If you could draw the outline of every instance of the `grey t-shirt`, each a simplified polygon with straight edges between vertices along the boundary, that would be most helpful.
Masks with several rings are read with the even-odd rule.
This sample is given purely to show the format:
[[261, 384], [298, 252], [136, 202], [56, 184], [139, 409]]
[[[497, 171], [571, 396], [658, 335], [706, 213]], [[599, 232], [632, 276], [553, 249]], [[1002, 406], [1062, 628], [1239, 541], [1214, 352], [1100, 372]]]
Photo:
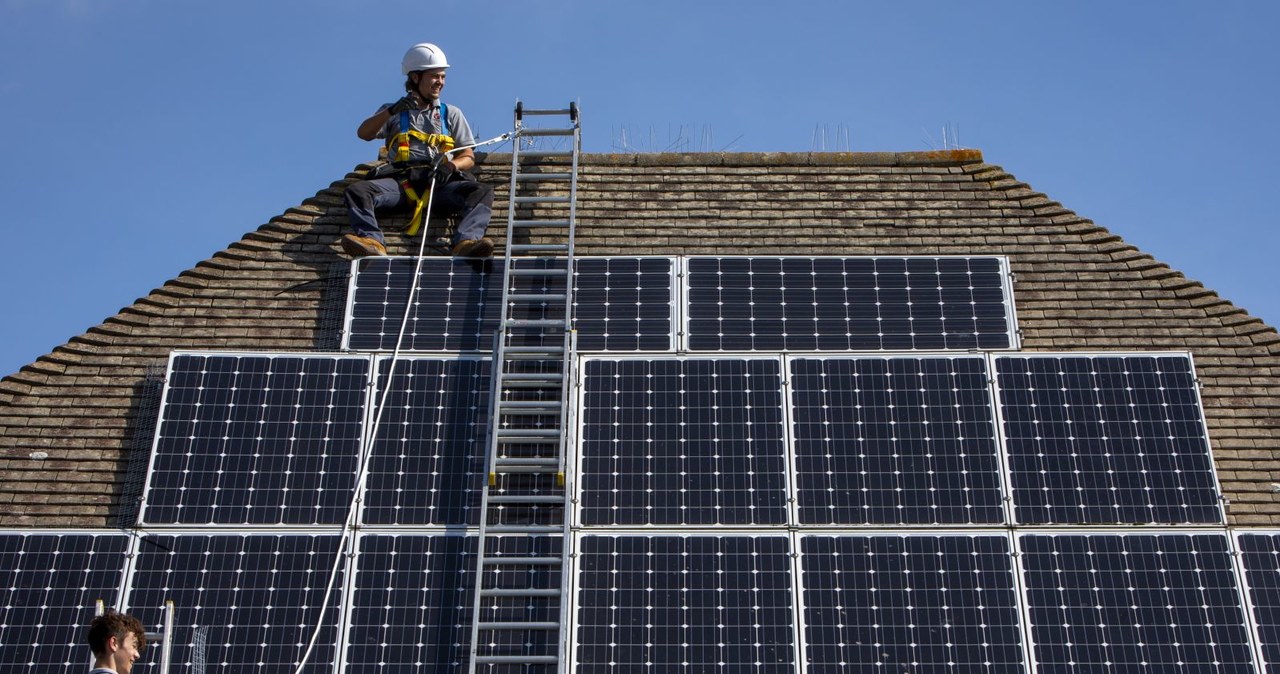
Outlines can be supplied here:
[[[447, 113], [447, 133], [454, 139], [455, 147], [470, 145], [475, 142], [473, 131], [459, 107], [446, 103]], [[442, 133], [439, 102], [435, 102], [424, 109], [409, 111], [410, 126], [414, 129], [427, 134]], [[434, 160], [437, 153], [435, 149], [417, 141], [410, 141], [410, 162], [428, 162]], [[400, 123], [401, 115], [392, 115], [377, 136], [379, 138], [390, 138], [401, 132]], [[391, 104], [382, 105], [379, 110], [389, 108]], [[390, 148], [393, 155], [390, 159], [394, 158], [394, 148]]]

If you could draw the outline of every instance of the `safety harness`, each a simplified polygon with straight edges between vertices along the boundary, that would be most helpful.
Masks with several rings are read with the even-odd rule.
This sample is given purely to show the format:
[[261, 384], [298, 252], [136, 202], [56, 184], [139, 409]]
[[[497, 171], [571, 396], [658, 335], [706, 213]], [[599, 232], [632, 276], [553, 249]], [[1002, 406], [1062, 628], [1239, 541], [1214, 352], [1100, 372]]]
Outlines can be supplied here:
[[[440, 102], [440, 125], [441, 133], [428, 133], [412, 128], [410, 111], [400, 112], [399, 125], [401, 131], [388, 139], [387, 143], [388, 155], [394, 164], [400, 164], [408, 162], [411, 156], [411, 142], [415, 140], [436, 149], [442, 155], [455, 149], [455, 141], [449, 134], [447, 117], [448, 111], [446, 103]], [[423, 224], [425, 209], [430, 197], [424, 198], [412, 187], [411, 172], [405, 172], [400, 184], [402, 189], [411, 202], [415, 204], [414, 213], [404, 233], [409, 236], [415, 236]]]

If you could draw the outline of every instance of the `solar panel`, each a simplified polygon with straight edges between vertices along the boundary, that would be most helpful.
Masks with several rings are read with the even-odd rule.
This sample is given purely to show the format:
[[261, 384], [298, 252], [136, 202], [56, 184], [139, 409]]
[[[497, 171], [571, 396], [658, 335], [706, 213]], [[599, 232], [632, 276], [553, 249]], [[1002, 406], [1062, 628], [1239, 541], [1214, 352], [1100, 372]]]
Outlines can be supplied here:
[[808, 524], [899, 524], [1000, 523], [1004, 521], [994, 420], [985, 359], [981, 357], [875, 358], [797, 358], [789, 361], [800, 523]]
[[95, 602], [100, 599], [109, 607], [115, 607], [126, 561], [128, 537], [103, 533], [24, 533], [6, 532], [0, 535], [0, 670], [8, 672], [24, 669], [45, 673], [59, 672], [76, 673], [87, 671], [91, 655], [85, 641], [86, 628], [95, 614]]
[[[488, 430], [490, 372], [489, 361], [471, 358], [438, 358], [402, 357], [397, 364], [393, 387], [388, 393], [373, 450], [364, 501], [363, 521], [367, 524], [429, 524], [450, 525], [476, 523]], [[378, 359], [379, 391], [383, 387], [390, 358]]]
[[674, 309], [673, 260], [669, 258], [642, 258], [576, 258], [574, 309], [574, 325], [578, 332], [578, 350], [583, 351], [669, 351], [674, 349]]
[[[672, 258], [575, 258], [575, 325], [581, 351], [668, 351], [673, 349], [675, 304], [674, 269]], [[480, 264], [460, 258], [429, 258], [422, 261], [418, 292], [410, 314], [402, 349], [409, 351], [489, 351], [501, 315], [503, 260], [493, 260]], [[415, 267], [413, 258], [371, 257], [355, 261], [343, 348], [364, 351], [389, 351], [395, 348]], [[516, 290], [548, 292], [563, 289], [563, 278], [535, 276], [517, 277]], [[539, 319], [559, 316], [563, 304], [532, 305], [523, 301], [512, 319]], [[547, 265], [539, 260], [520, 260], [524, 268]]]
[[785, 456], [780, 363], [775, 359], [635, 359], [590, 359], [585, 362], [582, 400], [581, 467], [582, 503], [580, 509], [582, 524], [651, 525], [776, 524], [785, 523]]
[[1212, 461], [1190, 359], [1187, 355], [1062, 355], [997, 356], [996, 363], [999, 402], [1010, 465], [1016, 518], [1020, 523], [1045, 524], [1169, 523], [1219, 523], [1223, 522]]
[[1255, 672], [1247, 628], [1225, 533], [1163, 533], [1156, 534], [1026, 535], [1019, 536], [1037, 673], [1051, 674], [1057, 672]]
[[1006, 289], [1007, 273], [1003, 259], [994, 257], [848, 257], [690, 257], [687, 262], [687, 340], [689, 350], [736, 351], [882, 351], [1006, 349], [1015, 347], [1011, 296]]
[[145, 524], [339, 524], [344, 521], [352, 496], [368, 379], [369, 358], [346, 356], [232, 354], [175, 354], [171, 361], [141, 516]]
[[359, 570], [355, 573], [355, 589], [351, 606], [346, 672], [425, 671], [442, 671], [466, 668], [469, 649], [476, 538], [452, 535], [380, 535], [360, 536]]
[[1024, 663], [1009, 538], [1003, 535], [814, 535], [800, 538], [806, 650], [809, 674], [855, 671], [911, 672], [1024, 672]]
[[789, 539], [779, 536], [590, 536], [579, 539], [580, 571], [577, 598], [576, 671], [580, 674], [627, 671], [752, 672], [792, 674], [795, 667], [794, 619]]
[[[411, 534], [377, 534], [361, 536], [359, 562], [351, 608], [346, 672], [421, 671], [449, 671], [466, 668], [470, 642], [473, 603], [476, 537], [420, 532]], [[558, 622], [561, 597], [555, 596], [486, 596], [480, 604], [482, 622]], [[509, 563], [498, 566], [486, 588], [498, 591], [521, 589], [555, 589], [560, 587], [560, 569], [558, 565]], [[512, 634], [487, 630], [480, 644], [480, 655], [527, 656], [533, 653], [555, 652], [556, 631], [530, 630]], [[494, 536], [486, 538], [488, 559], [519, 557], [560, 558], [562, 541], [556, 536]], [[525, 670], [523, 664], [480, 667], [481, 671]]]
[[[498, 261], [480, 263], [462, 258], [424, 258], [418, 278], [418, 291], [407, 324], [403, 350], [419, 351], [489, 350], [492, 346], [493, 334], [501, 315], [502, 279], [502, 263]], [[346, 349], [370, 351], [395, 349], [417, 260], [413, 258], [367, 257], [354, 261], [347, 313], [348, 319], [343, 342]]]
[[[338, 542], [336, 534], [227, 534], [223, 535], [149, 535], [142, 539], [128, 601], [130, 612], [148, 625], [159, 624], [164, 601], [171, 599], [175, 602], [175, 631], [173, 641], [173, 661], [179, 671], [188, 671], [198, 656], [191, 647], [195, 628], [207, 630], [206, 668], [215, 671], [294, 671], [313, 633]], [[316, 674], [332, 672], [337, 640], [338, 603], [344, 581], [339, 574], [315, 649], [304, 672]], [[148, 657], [138, 665], [154, 666], [156, 659]]]
[[1244, 581], [1264, 660], [1267, 672], [1274, 672], [1280, 664], [1280, 534], [1272, 532], [1241, 533], [1237, 539], [1244, 572]]

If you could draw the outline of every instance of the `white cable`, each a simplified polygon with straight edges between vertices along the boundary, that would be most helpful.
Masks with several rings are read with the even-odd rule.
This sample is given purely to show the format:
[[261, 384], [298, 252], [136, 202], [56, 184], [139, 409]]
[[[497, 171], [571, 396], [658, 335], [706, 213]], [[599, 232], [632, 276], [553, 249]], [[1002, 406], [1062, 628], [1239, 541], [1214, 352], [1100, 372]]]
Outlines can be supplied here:
[[[414, 271], [409, 288], [409, 293], [395, 345], [388, 367], [385, 384], [380, 393], [372, 424], [362, 436], [361, 449], [357, 466], [357, 478], [352, 497], [322, 600], [314, 629], [307, 646], [294, 672], [300, 674], [310, 658], [323, 626], [324, 619], [345, 551], [355, 530], [358, 505], [362, 500], [368, 476], [373, 444], [385, 410], [385, 404], [400, 357], [414, 298], [418, 290], [427, 237], [425, 229], [422, 233]], [[440, 156], [451, 155], [460, 151], [504, 141], [519, 136], [519, 131], [503, 133], [491, 139], [452, 149]], [[423, 218], [423, 228], [429, 223], [434, 191], [437, 180], [433, 171]], [[378, 372], [374, 367], [373, 381], [377, 382]]]

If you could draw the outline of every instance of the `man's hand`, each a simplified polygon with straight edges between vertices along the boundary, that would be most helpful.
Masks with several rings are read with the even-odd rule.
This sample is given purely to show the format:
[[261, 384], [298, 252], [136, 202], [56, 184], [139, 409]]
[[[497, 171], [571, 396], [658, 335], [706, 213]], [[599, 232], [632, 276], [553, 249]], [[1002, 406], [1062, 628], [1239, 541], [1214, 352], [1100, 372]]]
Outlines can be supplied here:
[[390, 106], [388, 109], [389, 114], [396, 115], [409, 110], [415, 110], [421, 107], [417, 95], [410, 94], [403, 97]]
[[438, 182], [443, 183], [448, 182], [458, 169], [454, 162], [446, 159], [440, 163], [435, 170], [435, 176]]

